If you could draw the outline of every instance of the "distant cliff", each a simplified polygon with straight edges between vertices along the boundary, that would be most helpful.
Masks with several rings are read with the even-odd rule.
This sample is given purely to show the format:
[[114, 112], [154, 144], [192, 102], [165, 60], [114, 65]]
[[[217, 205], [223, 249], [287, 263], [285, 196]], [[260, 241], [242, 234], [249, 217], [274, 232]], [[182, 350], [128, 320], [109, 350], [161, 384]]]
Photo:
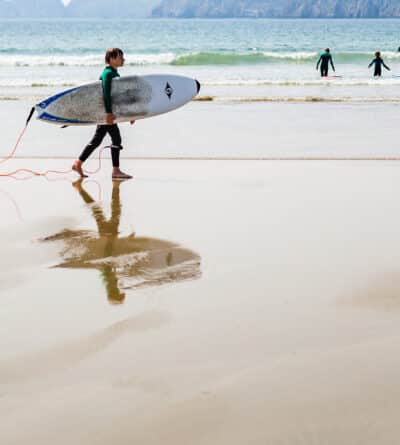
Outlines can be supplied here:
[[78, 17], [83, 18], [87, 17], [110, 18], [130, 18], [145, 17], [150, 15], [153, 7], [158, 4], [161, 0], [71, 0], [65, 10], [64, 15], [68, 17]]
[[332, 18], [357, 18], [400, 17], [400, 0], [64, 0], [65, 7], [62, 0], [0, 0], [0, 17], [44, 17], [127, 18], [152, 16], [157, 17], [174, 17], [181, 18], [202, 17], [206, 18], [241, 17]]
[[152, 17], [165, 17], [188, 18], [198, 17], [207, 18], [241, 17], [304, 18], [381, 18], [400, 17], [400, 0], [162, 0], [160, 4], [152, 10]]

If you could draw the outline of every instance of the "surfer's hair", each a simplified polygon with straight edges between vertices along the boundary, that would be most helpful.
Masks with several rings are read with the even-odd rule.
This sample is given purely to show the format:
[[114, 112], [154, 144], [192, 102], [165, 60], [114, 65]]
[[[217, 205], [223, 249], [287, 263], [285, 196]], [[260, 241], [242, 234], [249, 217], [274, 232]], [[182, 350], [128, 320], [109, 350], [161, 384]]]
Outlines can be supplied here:
[[381, 54], [380, 51], [376, 51], [375, 53], [375, 57], [380, 58]]
[[108, 48], [105, 55], [105, 61], [107, 64], [110, 63], [110, 60], [113, 59], [117, 58], [119, 55], [123, 55], [123, 51], [121, 49], [117, 48]]

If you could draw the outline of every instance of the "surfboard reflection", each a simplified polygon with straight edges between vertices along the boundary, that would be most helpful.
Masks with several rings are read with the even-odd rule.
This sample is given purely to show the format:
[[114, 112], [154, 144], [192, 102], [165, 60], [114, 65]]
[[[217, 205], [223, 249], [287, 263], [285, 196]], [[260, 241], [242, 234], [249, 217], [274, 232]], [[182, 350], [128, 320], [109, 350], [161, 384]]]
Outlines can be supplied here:
[[160, 239], [145, 237], [138, 237], [135, 233], [119, 238], [119, 227], [122, 208], [120, 196], [120, 189], [121, 181], [113, 181], [111, 208], [111, 216], [108, 220], [104, 215], [102, 208], [89, 194], [83, 187], [82, 180], [78, 180], [73, 185], [90, 209], [97, 225], [98, 231], [65, 229], [59, 233], [46, 237], [42, 241], [62, 241], [64, 245], [61, 252], [62, 262], [54, 267], [96, 269], [100, 271], [106, 289], [108, 301], [113, 304], [123, 303], [125, 296], [125, 290], [149, 286], [156, 286], [168, 283], [199, 278], [201, 274], [199, 255], [174, 243]]

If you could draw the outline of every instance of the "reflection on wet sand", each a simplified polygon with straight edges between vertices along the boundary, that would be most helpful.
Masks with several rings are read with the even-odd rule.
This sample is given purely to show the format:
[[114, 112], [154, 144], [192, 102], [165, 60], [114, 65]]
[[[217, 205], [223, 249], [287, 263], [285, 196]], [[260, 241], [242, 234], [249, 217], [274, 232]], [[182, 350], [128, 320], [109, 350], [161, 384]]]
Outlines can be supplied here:
[[65, 229], [59, 233], [46, 237], [41, 241], [62, 241], [64, 245], [61, 254], [63, 261], [55, 267], [72, 268], [85, 268], [98, 269], [101, 273], [106, 289], [109, 303], [122, 303], [126, 295], [122, 290], [198, 278], [200, 274], [200, 258], [198, 254], [168, 241], [145, 237], [138, 237], [133, 233], [127, 236], [119, 237], [119, 226], [122, 207], [120, 197], [120, 185], [123, 181], [113, 181], [111, 209], [111, 216], [109, 220], [105, 218], [102, 208], [92, 198], [83, 187], [82, 180], [74, 182], [74, 187], [91, 210], [96, 222], [98, 231]]

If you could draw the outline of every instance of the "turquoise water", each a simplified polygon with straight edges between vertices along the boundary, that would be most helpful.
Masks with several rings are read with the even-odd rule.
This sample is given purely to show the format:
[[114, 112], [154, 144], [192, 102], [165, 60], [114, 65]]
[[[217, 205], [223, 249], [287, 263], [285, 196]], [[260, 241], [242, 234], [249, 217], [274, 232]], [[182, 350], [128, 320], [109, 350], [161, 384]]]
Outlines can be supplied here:
[[[196, 77], [206, 86], [210, 86], [211, 93], [219, 94], [216, 87], [237, 86], [261, 87], [256, 95], [270, 94], [266, 87], [318, 86], [329, 81], [321, 81], [315, 68], [320, 51], [330, 46], [339, 77], [333, 85], [373, 87], [397, 87], [400, 82], [392, 73], [400, 72], [400, 20], [287, 20], [269, 19], [193, 20], [153, 19], [108, 21], [102, 20], [0, 20], [0, 88], [15, 87], [61, 86], [77, 84], [96, 79], [103, 64], [104, 49], [111, 46], [121, 47], [126, 53], [126, 65], [122, 74], [140, 74], [156, 72], [171, 72]], [[392, 68], [391, 72], [385, 71], [383, 78], [377, 81], [372, 78], [372, 72], [367, 66], [376, 50], [380, 50], [386, 63]], [[391, 97], [395, 90], [385, 91], [385, 96]]]

